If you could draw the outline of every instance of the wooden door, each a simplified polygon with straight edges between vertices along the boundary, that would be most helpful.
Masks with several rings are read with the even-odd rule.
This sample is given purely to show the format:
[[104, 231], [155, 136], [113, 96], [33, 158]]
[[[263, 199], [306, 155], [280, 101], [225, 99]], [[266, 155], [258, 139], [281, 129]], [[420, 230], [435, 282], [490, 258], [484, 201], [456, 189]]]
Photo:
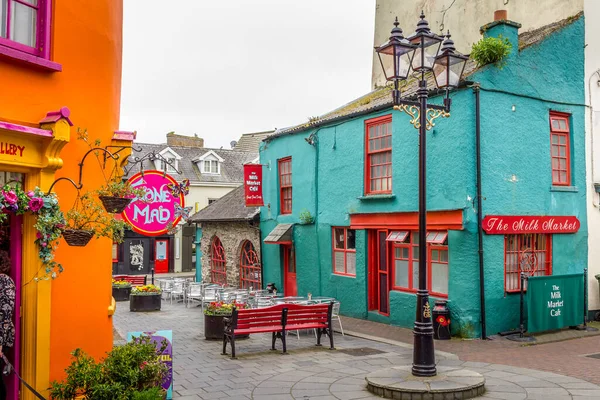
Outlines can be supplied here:
[[296, 264], [295, 261], [295, 253], [291, 245], [282, 245], [283, 260], [284, 278], [284, 294], [287, 296], [297, 296]]
[[155, 240], [155, 273], [167, 273], [169, 269], [168, 244], [168, 240]]

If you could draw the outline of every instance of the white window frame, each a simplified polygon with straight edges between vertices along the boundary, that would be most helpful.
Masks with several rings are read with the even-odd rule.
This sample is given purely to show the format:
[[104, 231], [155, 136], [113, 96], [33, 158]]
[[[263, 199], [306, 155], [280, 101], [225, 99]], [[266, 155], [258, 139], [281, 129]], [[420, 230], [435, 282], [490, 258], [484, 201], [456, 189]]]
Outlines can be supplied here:
[[[219, 160], [210, 158], [211, 159], [206, 159], [201, 161], [202, 165], [202, 173], [216, 175], [220, 175], [220, 164]], [[212, 169], [213, 163], [215, 163], [217, 167], [217, 171], [213, 173]], [[206, 168], [206, 165], [208, 162], [210, 166], [208, 171]]]

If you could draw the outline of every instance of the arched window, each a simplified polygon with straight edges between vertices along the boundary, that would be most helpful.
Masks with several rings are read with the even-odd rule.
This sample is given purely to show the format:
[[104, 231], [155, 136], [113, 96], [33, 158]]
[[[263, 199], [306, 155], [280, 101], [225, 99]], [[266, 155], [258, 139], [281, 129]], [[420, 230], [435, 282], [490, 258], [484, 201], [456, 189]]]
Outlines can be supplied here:
[[210, 259], [211, 279], [212, 283], [225, 284], [227, 283], [226, 258], [224, 249], [222, 244], [219, 238], [216, 235], [213, 239], [211, 246]]
[[240, 288], [245, 289], [252, 287], [255, 289], [261, 289], [261, 269], [259, 260], [253, 245], [250, 241], [247, 240], [243, 243], [240, 258]]

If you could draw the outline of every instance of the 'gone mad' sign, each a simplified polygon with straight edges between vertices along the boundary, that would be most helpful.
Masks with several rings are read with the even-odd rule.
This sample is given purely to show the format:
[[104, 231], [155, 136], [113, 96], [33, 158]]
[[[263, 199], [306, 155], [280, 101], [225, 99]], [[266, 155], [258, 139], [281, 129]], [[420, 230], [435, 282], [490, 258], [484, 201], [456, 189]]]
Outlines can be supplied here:
[[182, 212], [185, 206], [185, 193], [181, 186], [173, 178], [162, 171], [150, 170], [143, 173], [139, 173], [131, 177], [128, 181], [133, 188], [143, 188], [147, 191], [144, 201], [135, 199], [122, 213], [124, 219], [132, 226], [133, 230], [141, 234], [152, 236], [156, 236], [166, 234], [168, 230], [168, 225], [177, 226], [182, 217]]

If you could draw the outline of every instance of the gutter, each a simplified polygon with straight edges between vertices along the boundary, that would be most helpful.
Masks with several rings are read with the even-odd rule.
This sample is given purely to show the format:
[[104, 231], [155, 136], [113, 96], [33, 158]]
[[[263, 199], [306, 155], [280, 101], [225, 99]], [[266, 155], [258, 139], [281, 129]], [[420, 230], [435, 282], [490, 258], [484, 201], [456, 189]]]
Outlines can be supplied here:
[[480, 107], [480, 87], [479, 83], [474, 83], [473, 87], [473, 91], [475, 98], [475, 128], [476, 162], [477, 214], [478, 253], [479, 261], [480, 292], [481, 324], [481, 339], [487, 339], [486, 328], [485, 295], [484, 253], [483, 246], [482, 213], [482, 193], [481, 170], [481, 131], [480, 116], [481, 112]]

